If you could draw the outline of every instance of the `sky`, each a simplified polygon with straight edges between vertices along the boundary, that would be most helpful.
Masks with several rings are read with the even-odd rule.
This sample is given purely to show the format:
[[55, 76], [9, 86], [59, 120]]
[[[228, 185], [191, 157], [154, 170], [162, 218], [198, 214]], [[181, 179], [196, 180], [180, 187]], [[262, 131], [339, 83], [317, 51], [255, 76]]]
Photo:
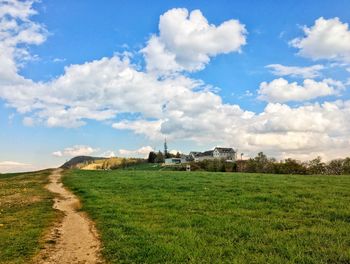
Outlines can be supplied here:
[[57, 166], [76, 155], [139, 157], [146, 157], [151, 150], [162, 150], [165, 137], [170, 150], [186, 153], [211, 149], [217, 146], [230, 147], [251, 158], [261, 151], [278, 159], [292, 158], [306, 160], [320, 156], [325, 160], [350, 156], [350, 28], [350, 2], [346, 0], [330, 1], [202, 1], [125, 1], [55, 0], [32, 1], [0, 0], [0, 172], [25, 171]]

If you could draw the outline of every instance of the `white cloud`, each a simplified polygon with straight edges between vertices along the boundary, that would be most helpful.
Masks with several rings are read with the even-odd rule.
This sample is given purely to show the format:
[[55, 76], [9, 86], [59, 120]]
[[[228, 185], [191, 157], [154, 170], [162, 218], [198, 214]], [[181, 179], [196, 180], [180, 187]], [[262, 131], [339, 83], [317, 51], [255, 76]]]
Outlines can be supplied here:
[[32, 4], [36, 1], [25, 1], [5, 0], [1, 0], [0, 3], [1, 3], [0, 8], [0, 17], [5, 17], [6, 15], [19, 19], [26, 21], [27, 21], [30, 16], [36, 14], [36, 11], [32, 9]]
[[251, 90], [246, 90], [243, 96], [246, 97], [252, 97], [254, 95], [253, 92], [249, 91]]
[[51, 154], [54, 156], [58, 157], [62, 157], [63, 155], [62, 151], [55, 151]]
[[174, 155], [177, 155], [175, 154], [180, 153], [181, 155], [182, 152], [178, 150], [171, 150], [168, 152]]
[[124, 120], [117, 123], [112, 124], [112, 127], [116, 129], [123, 130], [130, 130], [137, 134], [146, 135], [148, 138], [153, 139], [157, 139], [162, 138], [160, 130], [161, 130], [161, 127], [162, 121], [160, 120], [153, 121], [141, 120], [132, 121], [128, 120]]
[[144, 146], [138, 149], [134, 150], [121, 149], [118, 151], [121, 156], [128, 157], [146, 158], [148, 157], [149, 152], [154, 151], [154, 150], [152, 147], [148, 146]]
[[341, 91], [342, 91], [346, 88], [341, 82], [330, 79], [325, 79], [319, 82], [309, 79], [304, 80], [302, 85], [300, 85], [296, 82], [289, 83], [288, 81], [282, 78], [273, 80], [269, 83], [265, 82], [262, 82], [258, 91], [259, 95], [259, 99], [264, 100], [270, 102], [281, 102], [298, 101], [302, 101], [314, 99], [320, 97], [334, 95], [339, 95]]
[[97, 155], [100, 157], [106, 157], [107, 158], [116, 157], [116, 155], [114, 151], [112, 151], [108, 150], [108, 151], [101, 153], [103, 154]]
[[265, 66], [265, 67], [272, 70], [271, 71], [274, 75], [281, 76], [301, 77], [302, 78], [313, 78], [317, 77], [321, 75], [320, 71], [324, 69], [325, 68], [323, 65], [319, 65], [319, 64], [306, 67], [286, 66], [279, 64], [272, 64]]
[[18, 69], [24, 62], [31, 59], [36, 56], [31, 56], [27, 49], [27, 45], [39, 45], [45, 41], [47, 33], [43, 26], [30, 20], [30, 17], [36, 13], [32, 8], [33, 1], [8, 1], [0, 0], [0, 70], [0, 84], [12, 83], [15, 82], [22, 83], [26, 81], [21, 76], [17, 75]]
[[67, 60], [64, 58], [54, 58], [52, 61], [56, 63], [59, 63], [64, 62]]
[[299, 55], [310, 58], [316, 60], [323, 59], [327, 59], [337, 61], [350, 62], [350, 33], [349, 28], [347, 23], [342, 23], [337, 17], [330, 19], [325, 19], [321, 17], [316, 20], [314, 25], [309, 28], [305, 26], [303, 28], [305, 35], [304, 37], [297, 38], [291, 41], [291, 45], [299, 49]]
[[[198, 116], [175, 116], [162, 124], [161, 132], [166, 134], [168, 138], [173, 140], [180, 139], [187, 139], [208, 144], [212, 142], [221, 145], [231, 146], [241, 149], [249, 153], [255, 153], [258, 151], [263, 151], [268, 153], [277, 157], [285, 157], [286, 153], [290, 153], [295, 156], [299, 153], [301, 158], [313, 158], [312, 153], [327, 155], [328, 159], [341, 155], [345, 156], [350, 146], [348, 135], [350, 131], [350, 101], [337, 101], [320, 105], [316, 103], [312, 105], [297, 107], [293, 108], [283, 104], [276, 104], [270, 103], [261, 114], [256, 114], [245, 112], [237, 107], [235, 113], [231, 106], [222, 107], [222, 110], [203, 111], [203, 114]], [[331, 147], [332, 153], [326, 154]]]
[[30, 164], [23, 163], [12, 161], [2, 161], [1, 163], [0, 161], [0, 166], [29, 166]]
[[269, 151], [280, 157], [285, 157], [289, 153], [291, 157], [295, 157], [299, 155], [299, 159], [308, 159], [315, 157], [314, 153], [321, 154], [328, 160], [348, 155], [348, 150], [350, 146], [350, 140], [347, 138], [350, 131], [350, 101], [337, 101], [332, 103], [328, 102], [321, 105], [317, 103], [309, 105], [294, 108], [281, 104], [268, 104], [264, 112], [256, 116], [249, 129], [247, 137], [248, 144], [264, 150]]
[[19, 162], [13, 161], [0, 161], [0, 173], [20, 172], [21, 172], [35, 169], [33, 165], [26, 163]]
[[66, 157], [70, 157], [81, 156], [90, 155], [97, 152], [98, 150], [99, 149], [95, 149], [89, 146], [83, 145], [76, 145], [74, 146], [65, 148], [64, 150], [61, 150], [53, 152], [52, 155], [57, 157], [61, 157], [65, 156]]
[[146, 47], [142, 51], [146, 59], [148, 71], [166, 73], [186, 70], [187, 71], [195, 71], [203, 69], [209, 62], [211, 57], [232, 52], [240, 52], [241, 47], [246, 44], [246, 27], [237, 20], [228, 20], [217, 26], [208, 23], [207, 19], [203, 15], [200, 10], [194, 10], [191, 12], [184, 8], [175, 8], [166, 12], [160, 16], [159, 27], [159, 35], [153, 35], [148, 42]]

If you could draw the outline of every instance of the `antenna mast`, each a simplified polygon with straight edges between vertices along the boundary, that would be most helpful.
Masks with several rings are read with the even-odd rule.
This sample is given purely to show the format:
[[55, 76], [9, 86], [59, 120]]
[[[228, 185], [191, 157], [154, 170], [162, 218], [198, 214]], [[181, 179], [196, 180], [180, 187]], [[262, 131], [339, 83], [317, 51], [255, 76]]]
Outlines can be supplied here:
[[165, 136], [164, 147], [164, 157], [167, 158], [168, 156], [168, 150], [166, 138]]

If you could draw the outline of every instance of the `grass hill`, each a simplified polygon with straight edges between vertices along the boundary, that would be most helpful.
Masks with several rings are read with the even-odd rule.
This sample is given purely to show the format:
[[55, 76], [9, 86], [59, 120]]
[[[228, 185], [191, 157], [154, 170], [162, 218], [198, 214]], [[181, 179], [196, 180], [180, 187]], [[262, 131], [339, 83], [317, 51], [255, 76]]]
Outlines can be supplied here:
[[118, 157], [106, 158], [99, 157], [81, 156], [77, 156], [68, 161], [61, 166], [61, 168], [68, 169], [74, 168], [78, 168], [84, 170], [97, 170], [108, 169], [106, 170], [113, 169], [135, 167], [141, 166], [142, 167], [147, 166], [146, 160], [142, 159], [132, 158], [122, 158]]
[[65, 169], [76, 168], [80, 168], [92, 163], [93, 163], [98, 160], [104, 160], [105, 158], [98, 157], [82, 156], [77, 156], [66, 162], [60, 167]]

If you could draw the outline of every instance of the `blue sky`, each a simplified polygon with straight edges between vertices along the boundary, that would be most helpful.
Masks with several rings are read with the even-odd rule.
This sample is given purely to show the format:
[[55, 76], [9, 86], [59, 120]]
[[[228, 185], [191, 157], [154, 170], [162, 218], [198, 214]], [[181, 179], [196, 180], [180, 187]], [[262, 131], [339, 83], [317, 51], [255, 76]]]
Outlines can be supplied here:
[[55, 166], [78, 154], [96, 155], [145, 156], [150, 149], [161, 150], [164, 137], [168, 138], [168, 148], [185, 152], [208, 149], [217, 146], [230, 146], [253, 157], [260, 150], [281, 159], [290, 157], [302, 160], [319, 156], [325, 159], [344, 157], [349, 152], [350, 110], [349, 92], [350, 68], [350, 30], [347, 25], [350, 21], [350, 1], [247, 1], [154, 1], [150, 4], [144, 1], [66, 1], [0, 1], [0, 171], [24, 170]]

